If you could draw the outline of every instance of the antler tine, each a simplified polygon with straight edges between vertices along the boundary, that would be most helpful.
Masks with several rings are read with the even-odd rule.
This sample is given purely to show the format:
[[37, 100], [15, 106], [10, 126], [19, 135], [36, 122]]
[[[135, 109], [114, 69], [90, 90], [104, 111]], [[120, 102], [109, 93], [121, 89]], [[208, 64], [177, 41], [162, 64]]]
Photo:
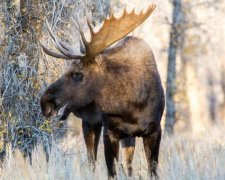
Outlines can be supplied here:
[[81, 39], [79, 39], [80, 49], [81, 53], [84, 54], [85, 54], [86, 50], [85, 51], [85, 46], [83, 44]]
[[69, 53], [70, 51], [70, 55], [74, 54], [75, 53], [73, 49], [67, 44], [66, 43], [59, 40], [58, 41], [58, 42], [62, 47], [63, 48]]
[[68, 55], [75, 59], [77, 59], [74, 57], [79, 57], [80, 58], [84, 56], [83, 52], [82, 55], [78, 56], [79, 55], [74, 55], [76, 52], [72, 49], [74, 48], [71, 48], [69, 44], [66, 43], [59, 40], [57, 40], [58, 42], [61, 46], [63, 48], [67, 51]]
[[86, 19], [88, 27], [90, 31], [91, 37], [93, 36], [94, 32], [93, 27], [92, 29], [92, 25], [88, 17], [87, 16], [86, 14]]
[[[85, 56], [83, 54], [81, 55], [75, 55], [74, 51], [73, 50], [69, 45], [64, 42], [61, 41], [57, 39], [52, 31], [49, 26], [48, 22], [46, 20], [47, 27], [50, 34], [54, 42], [56, 48], [62, 53], [61, 55], [52, 51], [51, 50], [51, 54], [57, 54], [58, 59], [59, 58], [68, 59], [79, 59]], [[45, 50], [47, 49], [45, 46]], [[65, 58], [66, 57], [68, 58]]]
[[[78, 19], [78, 24], [77, 22], [79, 32], [82, 40], [83, 45], [84, 43], [85, 49], [87, 51], [89, 43], [87, 41], [85, 37], [84, 33], [81, 28], [81, 26], [79, 21]], [[76, 26], [76, 23], [73, 18], [74, 25], [75, 24]]]
[[49, 26], [48, 22], [46, 20], [47, 27], [50, 34], [54, 42], [55, 46], [60, 52], [66, 56], [70, 56], [67, 50], [63, 48], [59, 42], [59, 40], [57, 39], [52, 31]]
[[57, 58], [68, 59], [72, 59], [64, 55], [50, 50], [45, 46], [44, 45], [40, 40], [40, 45], [41, 45], [45, 53], [53, 57]]

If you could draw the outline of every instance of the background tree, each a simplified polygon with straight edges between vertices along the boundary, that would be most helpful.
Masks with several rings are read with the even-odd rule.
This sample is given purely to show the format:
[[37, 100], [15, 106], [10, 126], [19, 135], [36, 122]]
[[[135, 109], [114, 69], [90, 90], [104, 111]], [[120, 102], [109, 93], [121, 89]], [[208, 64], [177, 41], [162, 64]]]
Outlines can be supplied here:
[[224, 95], [223, 100], [220, 106], [221, 115], [221, 119], [225, 122], [225, 63], [222, 64], [221, 79], [221, 86], [223, 94]]
[[[184, 0], [183, 2], [173, 1], [173, 20], [171, 26], [171, 33], [168, 54], [167, 85], [167, 111], [166, 116], [165, 131], [171, 134], [177, 126], [182, 131], [185, 129], [199, 129], [203, 124], [205, 125], [209, 123], [215, 123], [218, 118], [218, 111], [219, 105], [218, 96], [216, 90], [217, 82], [216, 84], [217, 75], [212, 71], [214, 71], [208, 62], [209, 56], [216, 56], [212, 54], [212, 50], [215, 46], [214, 41], [216, 40], [210, 29], [213, 25], [209, 25], [210, 14], [204, 16], [205, 18], [199, 18], [198, 12], [203, 13], [205, 9], [210, 9], [220, 12], [219, 7], [220, 1], [204, 1], [206, 2], [197, 1], [193, 2]], [[201, 119], [210, 119], [202, 124]], [[206, 87], [198, 91], [198, 89], [201, 85]], [[205, 110], [202, 110], [204, 103], [206, 105]], [[217, 65], [218, 61], [216, 60], [214, 64]], [[202, 59], [205, 59], [204, 64]], [[204, 73], [202, 70], [204, 67]], [[198, 107], [202, 105], [202, 108]]]
[[174, 0], [173, 5], [173, 20], [171, 28], [170, 36], [168, 60], [167, 76], [166, 93], [166, 119], [165, 130], [168, 134], [172, 134], [175, 122], [175, 111], [176, 111], [175, 107], [175, 103], [176, 83], [176, 60], [177, 52], [179, 45], [179, 39], [181, 34], [182, 16], [182, 7], [181, 0]]

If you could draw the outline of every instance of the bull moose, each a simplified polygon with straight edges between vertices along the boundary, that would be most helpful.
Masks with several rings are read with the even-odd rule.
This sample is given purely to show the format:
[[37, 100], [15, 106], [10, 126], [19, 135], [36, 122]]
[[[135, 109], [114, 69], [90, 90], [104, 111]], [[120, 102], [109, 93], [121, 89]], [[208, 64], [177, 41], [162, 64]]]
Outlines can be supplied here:
[[[165, 104], [164, 93], [154, 57], [151, 49], [145, 41], [136, 37], [126, 36], [149, 17], [155, 8], [155, 5], [150, 5], [147, 10], [136, 14], [134, 10], [129, 13], [125, 10], [120, 18], [115, 18], [113, 14], [105, 20], [101, 28], [96, 33], [87, 17], [87, 23], [91, 39], [88, 41], [78, 21], [78, 27], [80, 35], [80, 55], [76, 54], [74, 49], [67, 43], [63, 42], [57, 38], [49, 27], [49, 31], [58, 52], [49, 49], [41, 43], [43, 49], [48, 55], [59, 58], [71, 61], [71, 66], [65, 74], [47, 88], [41, 98], [41, 106], [43, 114], [49, 117], [60, 111], [61, 119], [65, 119], [68, 115], [70, 111], [82, 119], [83, 132], [89, 159], [94, 161], [97, 156], [97, 149], [102, 126], [103, 126], [103, 134], [105, 158], [108, 171], [109, 179], [116, 176], [115, 161], [118, 160], [119, 146], [119, 141], [124, 140], [125, 147], [130, 145], [134, 147], [135, 141], [135, 137], [142, 137], [150, 176], [157, 176], [156, 170], [158, 162], [158, 158], [161, 135], [161, 127], [160, 123]], [[128, 161], [132, 159], [132, 153], [128, 154]], [[110, 46], [117, 41], [119, 41], [116, 45]], [[130, 171], [133, 169], [129, 165]]]

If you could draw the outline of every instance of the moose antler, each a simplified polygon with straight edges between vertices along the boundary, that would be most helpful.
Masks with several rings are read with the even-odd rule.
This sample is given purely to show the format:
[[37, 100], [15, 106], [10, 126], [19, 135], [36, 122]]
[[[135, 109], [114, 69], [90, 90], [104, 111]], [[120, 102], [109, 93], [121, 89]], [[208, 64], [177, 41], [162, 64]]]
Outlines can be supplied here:
[[57, 39], [50, 28], [48, 23], [46, 20], [47, 27], [50, 34], [54, 42], [54, 45], [56, 48], [60, 53], [58, 53], [48, 49], [48, 48], [44, 46], [42, 42], [40, 42], [41, 45], [45, 53], [46, 53], [51, 56], [58, 58], [67, 59], [79, 59], [83, 57], [85, 55], [76, 55], [74, 51], [70, 46], [70, 45]]
[[131, 32], [150, 16], [154, 9], [155, 9], [156, 5], [152, 4], [148, 8], [145, 12], [141, 11], [139, 14], [135, 14], [135, 10], [133, 9], [129, 14], [125, 9], [121, 17], [117, 19], [114, 15], [112, 15], [104, 21], [102, 26], [97, 33], [94, 31], [91, 24], [89, 20], [87, 18], [87, 24], [89, 28], [91, 37], [89, 43], [86, 39], [84, 33], [81, 29], [80, 25], [78, 22], [81, 39], [85, 47], [85, 54], [83, 55], [75, 55], [74, 52], [71, 47], [67, 44], [57, 39], [49, 28], [48, 28], [51, 36], [54, 42], [55, 42], [55, 46], [57, 50], [61, 53], [57, 53], [47, 49], [43, 44], [41, 44], [43, 48], [44, 51], [51, 56], [58, 58], [69, 59], [73, 59], [90, 60], [112, 44], [121, 39]]

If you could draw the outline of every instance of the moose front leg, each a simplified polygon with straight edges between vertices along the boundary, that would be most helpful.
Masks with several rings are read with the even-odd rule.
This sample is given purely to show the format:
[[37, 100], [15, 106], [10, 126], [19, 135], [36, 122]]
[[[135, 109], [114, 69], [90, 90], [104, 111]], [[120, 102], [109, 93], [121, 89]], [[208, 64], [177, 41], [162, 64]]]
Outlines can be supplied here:
[[89, 163], [93, 166], [94, 170], [95, 168], [95, 162], [97, 158], [97, 152], [99, 141], [100, 136], [102, 127], [102, 124], [94, 124], [96, 125], [90, 124], [90, 123], [83, 120], [82, 122], [83, 134], [86, 146], [88, 158]]
[[105, 159], [108, 171], [108, 175], [109, 179], [111, 179], [115, 178], [116, 174], [115, 163], [115, 161], [118, 161], [119, 151], [119, 139], [115, 137], [112, 131], [104, 129], [104, 136], [103, 134], [104, 143]]
[[143, 141], [145, 153], [147, 159], [149, 174], [150, 172], [151, 177], [156, 177], [154, 178], [158, 179], [157, 170], [158, 160], [159, 150], [161, 138], [161, 126], [157, 127], [157, 131], [153, 133], [150, 133], [144, 136], [143, 137]]
[[130, 137], [123, 139], [121, 142], [124, 153], [125, 164], [128, 176], [132, 176], [133, 174], [133, 170], [132, 163], [134, 155], [135, 145], [135, 137]]
[[102, 128], [102, 124], [96, 124], [98, 125], [94, 125], [93, 129], [94, 133], [94, 156], [96, 162], [97, 158], [98, 146], [101, 133]]

